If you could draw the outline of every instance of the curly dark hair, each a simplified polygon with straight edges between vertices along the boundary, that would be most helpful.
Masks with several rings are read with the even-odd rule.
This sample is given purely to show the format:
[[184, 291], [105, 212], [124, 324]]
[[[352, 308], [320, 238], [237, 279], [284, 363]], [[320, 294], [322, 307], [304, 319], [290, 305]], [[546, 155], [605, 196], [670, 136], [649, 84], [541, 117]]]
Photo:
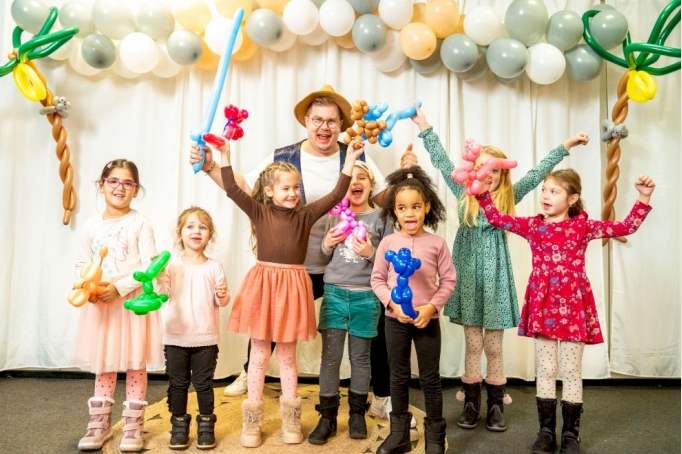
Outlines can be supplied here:
[[386, 177], [386, 181], [388, 185], [386, 197], [384, 199], [384, 205], [381, 214], [381, 218], [386, 222], [391, 222], [395, 227], [397, 224], [397, 217], [395, 214], [395, 203], [396, 195], [401, 191], [405, 189], [412, 189], [420, 193], [425, 202], [430, 204], [430, 210], [425, 216], [424, 225], [434, 230], [437, 228], [438, 223], [446, 219], [446, 209], [438, 197], [433, 182], [426, 172], [420, 166], [413, 166], [406, 169], [400, 169], [395, 171]]

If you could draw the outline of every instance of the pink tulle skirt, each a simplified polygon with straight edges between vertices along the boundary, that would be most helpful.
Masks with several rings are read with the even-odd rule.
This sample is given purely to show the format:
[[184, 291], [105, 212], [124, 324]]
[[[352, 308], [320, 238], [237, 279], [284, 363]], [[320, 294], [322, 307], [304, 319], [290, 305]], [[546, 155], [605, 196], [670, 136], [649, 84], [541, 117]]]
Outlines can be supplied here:
[[237, 294], [227, 327], [230, 331], [249, 336], [255, 339], [286, 343], [314, 339], [316, 335], [316, 322], [312, 288], [312, 284], [304, 266], [263, 262], [259, 261], [246, 275]]

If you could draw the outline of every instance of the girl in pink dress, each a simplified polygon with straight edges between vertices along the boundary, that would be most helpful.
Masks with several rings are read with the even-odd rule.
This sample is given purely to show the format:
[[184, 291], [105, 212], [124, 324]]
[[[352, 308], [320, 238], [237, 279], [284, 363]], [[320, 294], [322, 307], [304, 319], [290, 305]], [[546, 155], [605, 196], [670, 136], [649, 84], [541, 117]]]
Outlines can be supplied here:
[[124, 431], [119, 450], [137, 452], [143, 448], [143, 428], [148, 364], [160, 367], [163, 363], [161, 326], [158, 311], [141, 316], [123, 308], [124, 301], [134, 298], [141, 293], [141, 283], [133, 279], [133, 272], [147, 267], [157, 253], [152, 227], [150, 221], [130, 206], [141, 188], [138, 170], [133, 162], [123, 159], [117, 159], [105, 165], [96, 183], [99, 192], [103, 194], [106, 206], [105, 211], [85, 222], [76, 264], [77, 272], [96, 256], [101, 248], [107, 246], [108, 252], [102, 264], [104, 286], [81, 309], [75, 344], [74, 365], [96, 374], [94, 396], [88, 400], [90, 419], [87, 433], [78, 443], [79, 450], [98, 450], [112, 434], [110, 428], [117, 374], [121, 370], [126, 371], [126, 400], [123, 404]]
[[535, 338], [537, 374], [537, 404], [540, 426], [537, 438], [532, 448], [532, 453], [553, 453], [556, 448], [556, 377], [559, 367], [563, 378], [562, 409], [563, 422], [561, 452], [568, 454], [580, 453], [579, 422], [582, 411], [582, 357], [585, 344], [597, 344], [603, 342], [595, 301], [585, 270], [585, 252], [590, 240], [630, 235], [637, 230], [651, 209], [648, 204], [655, 185], [649, 176], [640, 175], [634, 184], [640, 196], [624, 222], [590, 220], [583, 208], [580, 177], [573, 169], [551, 172], [543, 182], [540, 200], [544, 214], [531, 217], [518, 217], [499, 214], [487, 191], [477, 197], [490, 224], [524, 237], [531, 245], [533, 267], [526, 292], [518, 335]]

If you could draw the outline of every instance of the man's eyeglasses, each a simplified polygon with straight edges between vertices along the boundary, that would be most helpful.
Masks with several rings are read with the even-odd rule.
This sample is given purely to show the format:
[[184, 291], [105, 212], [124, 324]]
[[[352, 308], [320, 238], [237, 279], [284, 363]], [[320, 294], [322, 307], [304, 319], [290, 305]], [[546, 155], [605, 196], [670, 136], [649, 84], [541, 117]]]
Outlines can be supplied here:
[[330, 129], [334, 129], [340, 125], [339, 121], [333, 118], [329, 119], [326, 120], [319, 117], [314, 117], [310, 119], [310, 120], [314, 127], [318, 128], [322, 127], [323, 124], [326, 123], [328, 128]]
[[138, 184], [133, 181], [127, 180], [120, 180], [117, 178], [104, 178], [104, 180], [110, 188], [116, 189], [120, 186], [123, 186], [124, 190], [133, 190]]

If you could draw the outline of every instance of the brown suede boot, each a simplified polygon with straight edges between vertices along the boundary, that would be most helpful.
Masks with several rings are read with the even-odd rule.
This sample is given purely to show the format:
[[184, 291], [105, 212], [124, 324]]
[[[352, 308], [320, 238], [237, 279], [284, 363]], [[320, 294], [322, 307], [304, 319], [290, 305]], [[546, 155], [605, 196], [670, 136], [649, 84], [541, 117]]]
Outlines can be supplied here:
[[258, 447], [262, 444], [261, 429], [263, 421], [263, 401], [252, 402], [248, 400], [244, 400], [242, 403], [242, 417], [243, 421], [242, 426], [242, 433], [239, 441], [241, 446], [254, 448]]
[[112, 436], [111, 425], [111, 415], [113, 408], [114, 400], [106, 397], [93, 397], [88, 400], [90, 419], [88, 426], [88, 430], [86, 434], [78, 443], [78, 449], [83, 451], [92, 450], [100, 450], [106, 440]]
[[148, 404], [146, 401], [125, 401], [123, 404], [123, 410], [122, 414], [125, 420], [123, 431], [123, 435], [118, 449], [123, 452], [139, 452], [144, 446], [142, 435], [144, 428], [144, 417], [145, 409]]
[[282, 419], [282, 439], [285, 444], [298, 444], [302, 443], [304, 438], [301, 429], [301, 410], [302, 402], [300, 397], [296, 397], [295, 399], [286, 399], [283, 395], [280, 398], [280, 411]]

